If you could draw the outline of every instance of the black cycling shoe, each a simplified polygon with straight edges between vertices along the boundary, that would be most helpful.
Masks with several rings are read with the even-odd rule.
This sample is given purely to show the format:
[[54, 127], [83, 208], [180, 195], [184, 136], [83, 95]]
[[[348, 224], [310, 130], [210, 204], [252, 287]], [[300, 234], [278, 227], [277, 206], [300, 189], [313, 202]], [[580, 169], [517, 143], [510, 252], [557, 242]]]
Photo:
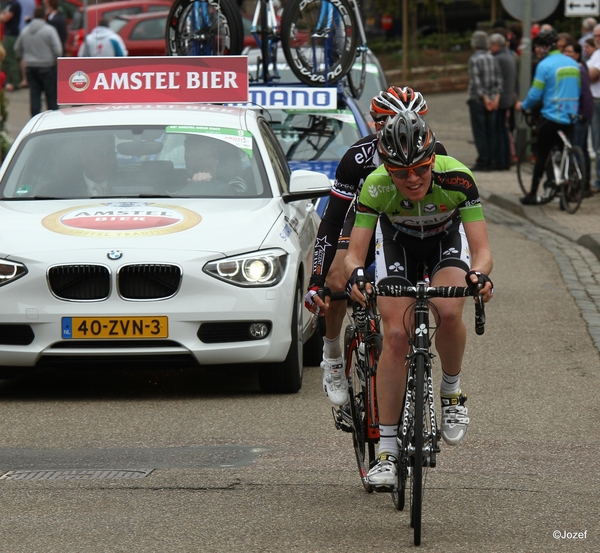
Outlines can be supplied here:
[[536, 205], [539, 203], [537, 198], [536, 196], [531, 194], [530, 192], [523, 197], [519, 198], [521, 204], [526, 205]]

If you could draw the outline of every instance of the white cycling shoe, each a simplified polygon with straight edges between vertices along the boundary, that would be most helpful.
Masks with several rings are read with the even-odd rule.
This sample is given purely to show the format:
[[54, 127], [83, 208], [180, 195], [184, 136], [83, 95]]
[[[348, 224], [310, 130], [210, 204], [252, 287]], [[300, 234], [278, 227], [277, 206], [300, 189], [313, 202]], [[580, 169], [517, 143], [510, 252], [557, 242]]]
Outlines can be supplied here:
[[348, 383], [345, 374], [343, 357], [340, 357], [336, 359], [324, 358], [320, 365], [323, 371], [323, 387], [326, 394], [332, 403], [337, 406], [344, 405], [348, 400]]

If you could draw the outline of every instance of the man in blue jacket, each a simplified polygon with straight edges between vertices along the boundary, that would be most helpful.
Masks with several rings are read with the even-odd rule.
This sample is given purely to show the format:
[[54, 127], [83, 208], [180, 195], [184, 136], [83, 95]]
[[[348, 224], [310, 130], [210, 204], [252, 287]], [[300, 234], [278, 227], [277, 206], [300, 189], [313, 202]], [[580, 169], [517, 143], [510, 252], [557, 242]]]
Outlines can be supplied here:
[[531, 191], [519, 200], [525, 205], [533, 205], [538, 203], [537, 192], [549, 154], [558, 137], [557, 131], [562, 130], [570, 139], [573, 127], [578, 118], [579, 99], [581, 88], [580, 70], [577, 62], [560, 52], [557, 46], [558, 34], [553, 30], [539, 32], [533, 42], [537, 53], [542, 59], [537, 65], [533, 82], [524, 101], [516, 103], [515, 110], [530, 110], [541, 104], [541, 119], [538, 125], [536, 159], [533, 172]]

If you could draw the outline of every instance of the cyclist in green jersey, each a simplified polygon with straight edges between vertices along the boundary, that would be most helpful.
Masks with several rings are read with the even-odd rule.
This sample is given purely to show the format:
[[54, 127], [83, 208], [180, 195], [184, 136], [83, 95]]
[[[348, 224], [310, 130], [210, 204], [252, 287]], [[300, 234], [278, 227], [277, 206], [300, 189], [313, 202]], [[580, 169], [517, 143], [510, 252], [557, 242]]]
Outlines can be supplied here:
[[[478, 191], [472, 174], [466, 166], [451, 157], [434, 154], [435, 137], [425, 121], [415, 113], [403, 112], [388, 120], [379, 132], [378, 151], [383, 165], [367, 177], [360, 195], [355, 222], [345, 263], [346, 273], [349, 277], [347, 288], [354, 300], [364, 303], [363, 289], [369, 294], [370, 284], [365, 281], [364, 261], [372, 235], [376, 232], [376, 282], [383, 284], [415, 285], [423, 263], [428, 269], [432, 286], [464, 286], [465, 278], [469, 286], [480, 286], [484, 300], [489, 301], [494, 291], [489, 276], [493, 263]], [[384, 341], [377, 371], [377, 395], [381, 435], [378, 462], [369, 472], [368, 481], [377, 489], [391, 489], [396, 479], [398, 447], [396, 437], [406, 385], [406, 367], [404, 362], [409, 346], [403, 319], [413, 299], [381, 297], [377, 301], [383, 324]], [[441, 318], [435, 337], [435, 343], [442, 367], [441, 399], [442, 405], [442, 437], [449, 445], [456, 445], [464, 438], [469, 420], [465, 405], [466, 397], [460, 389], [460, 374], [466, 341], [466, 328], [462, 318], [464, 299], [437, 299], [432, 301]]]

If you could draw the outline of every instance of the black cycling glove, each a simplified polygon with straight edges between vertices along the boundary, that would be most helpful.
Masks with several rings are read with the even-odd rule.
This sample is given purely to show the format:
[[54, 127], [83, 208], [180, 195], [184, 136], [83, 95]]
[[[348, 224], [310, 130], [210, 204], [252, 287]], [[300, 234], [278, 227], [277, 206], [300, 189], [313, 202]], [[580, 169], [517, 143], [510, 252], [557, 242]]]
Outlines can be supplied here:
[[345, 292], [350, 296], [353, 285], [356, 283], [359, 289], [363, 289], [367, 281], [366, 272], [364, 266], [355, 268], [346, 284]]
[[[472, 271], [467, 272], [465, 279], [468, 287], [472, 289], [481, 290], [485, 285], [488, 281], [490, 283], [492, 294], [493, 292], [493, 283], [489, 277], [489, 276], [478, 271], [470, 270]], [[473, 283], [470, 278], [471, 275], [475, 275], [478, 279], [478, 283]]]

